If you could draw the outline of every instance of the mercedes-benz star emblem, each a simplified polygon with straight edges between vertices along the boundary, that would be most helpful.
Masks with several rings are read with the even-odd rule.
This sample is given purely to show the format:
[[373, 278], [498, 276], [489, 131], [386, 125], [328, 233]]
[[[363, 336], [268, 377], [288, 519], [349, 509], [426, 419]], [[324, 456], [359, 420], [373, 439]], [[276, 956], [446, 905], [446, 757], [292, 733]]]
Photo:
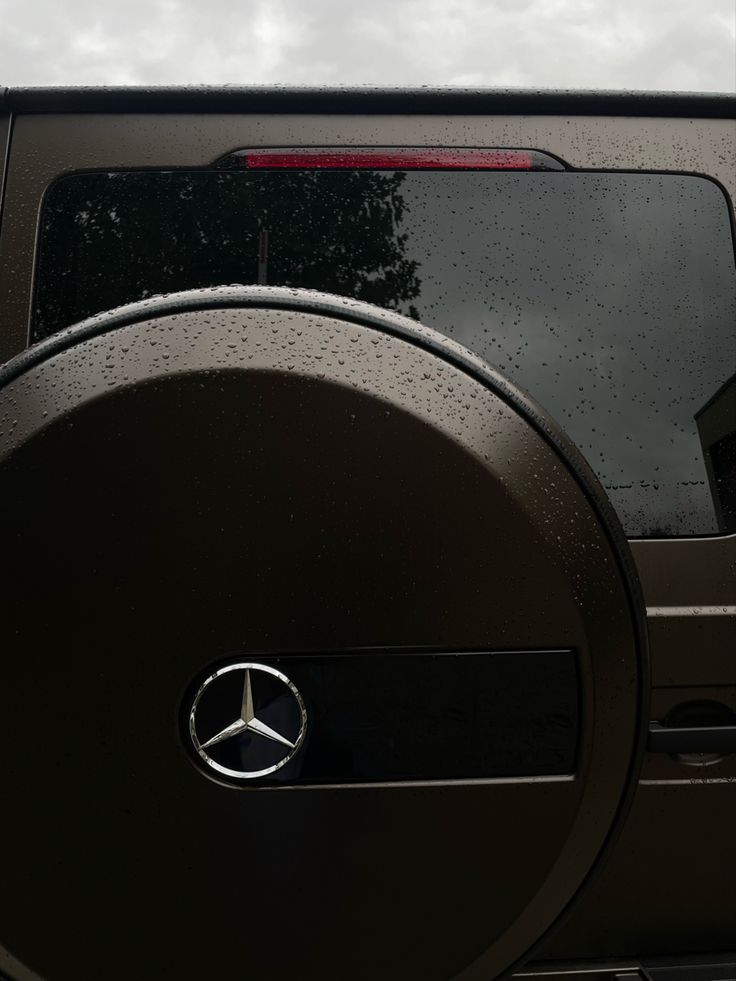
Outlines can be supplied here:
[[196, 752], [209, 768], [224, 776], [240, 781], [267, 776], [287, 764], [299, 750], [306, 732], [307, 714], [303, 700], [297, 688], [283, 673], [267, 665], [248, 662], [227, 665], [212, 674], [202, 683], [194, 698], [189, 715], [189, 732]]

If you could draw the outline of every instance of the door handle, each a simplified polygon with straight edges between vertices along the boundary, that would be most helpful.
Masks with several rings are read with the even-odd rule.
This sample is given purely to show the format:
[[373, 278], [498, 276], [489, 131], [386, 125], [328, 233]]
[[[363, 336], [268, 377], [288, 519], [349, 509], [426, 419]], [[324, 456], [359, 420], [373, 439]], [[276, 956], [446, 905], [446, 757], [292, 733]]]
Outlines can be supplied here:
[[675, 754], [695, 753], [717, 753], [724, 754], [736, 752], [736, 725], [722, 726], [707, 726], [667, 727], [656, 721], [651, 721], [649, 727], [648, 752]]

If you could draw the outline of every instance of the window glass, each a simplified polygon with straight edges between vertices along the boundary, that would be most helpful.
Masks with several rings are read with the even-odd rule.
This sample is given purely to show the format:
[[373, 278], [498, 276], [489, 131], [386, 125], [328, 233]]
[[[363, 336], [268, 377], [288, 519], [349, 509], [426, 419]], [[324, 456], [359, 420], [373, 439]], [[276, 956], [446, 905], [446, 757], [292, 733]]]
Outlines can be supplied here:
[[720, 407], [718, 445], [704, 445], [703, 411], [736, 373], [736, 278], [730, 217], [724, 193], [711, 181], [694, 176], [619, 173], [451, 171], [242, 171], [84, 173], [59, 180], [49, 191], [42, 218], [33, 337], [35, 341], [94, 313], [159, 293], [230, 283], [263, 283], [313, 288], [355, 297], [406, 313], [461, 342], [499, 369], [551, 411], [597, 472], [630, 536], [694, 535], [736, 530], [731, 494], [729, 434], [736, 430], [733, 399]]

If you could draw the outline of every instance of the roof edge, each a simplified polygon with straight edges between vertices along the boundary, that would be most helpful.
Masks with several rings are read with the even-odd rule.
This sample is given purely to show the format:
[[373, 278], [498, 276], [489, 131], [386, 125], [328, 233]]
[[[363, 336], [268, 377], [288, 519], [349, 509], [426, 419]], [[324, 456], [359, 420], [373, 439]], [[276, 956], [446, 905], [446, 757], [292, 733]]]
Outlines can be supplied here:
[[310, 88], [225, 86], [219, 87], [132, 87], [8, 88], [0, 92], [0, 108], [19, 113], [73, 113], [172, 112], [371, 114], [518, 114], [660, 116], [702, 118], [736, 118], [736, 93], [689, 93], [637, 91], [597, 91], [443, 88]]

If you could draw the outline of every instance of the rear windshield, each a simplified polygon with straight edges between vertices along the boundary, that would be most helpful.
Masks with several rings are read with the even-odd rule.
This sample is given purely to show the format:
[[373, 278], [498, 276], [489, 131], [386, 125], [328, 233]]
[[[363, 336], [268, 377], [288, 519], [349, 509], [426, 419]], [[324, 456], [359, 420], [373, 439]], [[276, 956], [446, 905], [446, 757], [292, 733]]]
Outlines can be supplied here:
[[630, 537], [700, 535], [736, 530], [733, 500], [733, 438], [736, 414], [730, 381], [736, 372], [736, 276], [730, 216], [724, 193], [710, 180], [688, 175], [580, 172], [245, 170], [75, 174], [57, 181], [48, 193], [43, 213], [32, 338], [38, 340], [89, 315], [156, 294], [212, 285], [262, 283], [313, 288], [358, 298], [407, 314], [466, 345], [528, 392], [551, 412], [597, 471]]

